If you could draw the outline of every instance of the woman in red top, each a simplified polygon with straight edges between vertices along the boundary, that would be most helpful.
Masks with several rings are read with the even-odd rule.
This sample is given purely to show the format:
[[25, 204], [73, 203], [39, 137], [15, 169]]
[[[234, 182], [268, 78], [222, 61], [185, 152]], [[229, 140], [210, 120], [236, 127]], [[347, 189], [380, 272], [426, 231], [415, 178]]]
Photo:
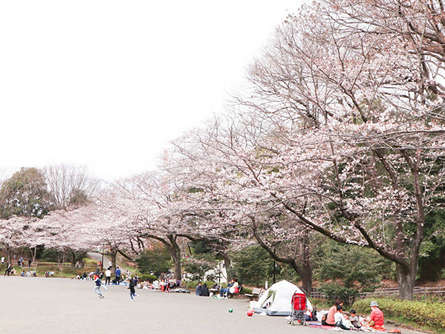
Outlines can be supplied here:
[[370, 327], [371, 327], [377, 330], [385, 330], [383, 326], [384, 324], [384, 317], [383, 313], [378, 307], [378, 305], [376, 301], [372, 301], [370, 304], [371, 309], [370, 320]]

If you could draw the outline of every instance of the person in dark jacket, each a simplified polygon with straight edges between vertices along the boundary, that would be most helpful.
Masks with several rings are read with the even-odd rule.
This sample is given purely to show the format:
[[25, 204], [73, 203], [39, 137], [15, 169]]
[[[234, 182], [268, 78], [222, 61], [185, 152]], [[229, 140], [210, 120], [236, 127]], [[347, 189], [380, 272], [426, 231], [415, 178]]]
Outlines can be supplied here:
[[119, 284], [121, 280], [121, 271], [119, 267], [117, 267], [115, 271], [115, 280], [117, 285], [119, 285]]
[[99, 298], [103, 299], [104, 297], [101, 291], [101, 289], [102, 283], [100, 278], [96, 276], [95, 281], [95, 291], [97, 294]]
[[135, 289], [137, 282], [136, 278], [130, 278], [129, 282], [130, 296], [130, 300], [134, 301], [135, 295], [136, 297]]
[[204, 283], [201, 288], [201, 292], [200, 296], [207, 296], [208, 298], [209, 294], [209, 290], [206, 284], [207, 283]]

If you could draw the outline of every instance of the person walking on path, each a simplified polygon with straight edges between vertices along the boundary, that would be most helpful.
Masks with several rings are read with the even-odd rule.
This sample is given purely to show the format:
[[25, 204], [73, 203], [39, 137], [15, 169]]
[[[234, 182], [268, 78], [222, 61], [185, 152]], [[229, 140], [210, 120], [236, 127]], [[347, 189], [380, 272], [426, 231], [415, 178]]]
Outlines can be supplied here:
[[119, 267], [116, 267], [115, 276], [116, 281], [117, 285], [119, 285], [121, 278], [121, 271]]
[[130, 295], [130, 300], [133, 301], [134, 301], [135, 295], [136, 297], [135, 289], [137, 282], [135, 278], [130, 277], [129, 283]]
[[104, 298], [103, 293], [102, 295], [101, 289], [102, 283], [99, 277], [97, 275], [94, 282], [95, 282], [95, 291], [99, 298], [102, 299]]
[[111, 283], [111, 271], [109, 266], [105, 272], [105, 285], [110, 285]]
[[12, 274], [13, 268], [13, 267], [11, 263], [7, 263], [7, 267], [5, 271], [4, 275], [10, 276], [11, 272]]

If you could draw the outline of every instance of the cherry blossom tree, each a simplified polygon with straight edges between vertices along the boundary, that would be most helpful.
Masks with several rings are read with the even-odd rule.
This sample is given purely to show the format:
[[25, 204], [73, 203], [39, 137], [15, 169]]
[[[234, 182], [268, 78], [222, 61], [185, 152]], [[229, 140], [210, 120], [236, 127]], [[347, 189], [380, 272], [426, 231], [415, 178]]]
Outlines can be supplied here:
[[412, 44], [407, 44], [403, 36], [394, 35], [390, 40], [386, 34], [371, 33], [360, 24], [353, 30], [334, 19], [322, 5], [303, 8], [299, 15], [289, 17], [278, 33], [277, 39], [270, 52], [252, 68], [253, 93], [246, 99], [240, 99], [241, 104], [268, 121], [269, 133], [261, 146], [263, 154], [259, 157], [257, 148], [250, 156], [249, 163], [252, 170], [252, 181], [283, 203], [283, 207], [296, 216], [301, 224], [340, 242], [362, 245], [376, 249], [380, 254], [396, 263], [402, 297], [411, 299], [420, 247], [425, 236], [424, 232], [425, 218], [428, 213], [440, 207], [440, 194], [443, 187], [443, 167], [444, 129], [441, 117], [437, 117], [443, 102], [440, 94], [435, 93], [431, 86], [439, 86], [443, 70], [433, 58], [425, 61], [423, 52], [412, 52]]

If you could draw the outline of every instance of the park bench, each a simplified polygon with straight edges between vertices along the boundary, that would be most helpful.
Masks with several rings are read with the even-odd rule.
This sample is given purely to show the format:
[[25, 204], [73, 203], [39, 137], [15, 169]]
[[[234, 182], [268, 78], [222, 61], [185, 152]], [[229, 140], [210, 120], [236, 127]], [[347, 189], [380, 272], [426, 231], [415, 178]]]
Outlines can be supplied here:
[[252, 299], [259, 297], [260, 293], [261, 295], [262, 289], [258, 288], [253, 288], [252, 293], [250, 294], [245, 294], [245, 296], [247, 296], [250, 300], [254, 300]]

